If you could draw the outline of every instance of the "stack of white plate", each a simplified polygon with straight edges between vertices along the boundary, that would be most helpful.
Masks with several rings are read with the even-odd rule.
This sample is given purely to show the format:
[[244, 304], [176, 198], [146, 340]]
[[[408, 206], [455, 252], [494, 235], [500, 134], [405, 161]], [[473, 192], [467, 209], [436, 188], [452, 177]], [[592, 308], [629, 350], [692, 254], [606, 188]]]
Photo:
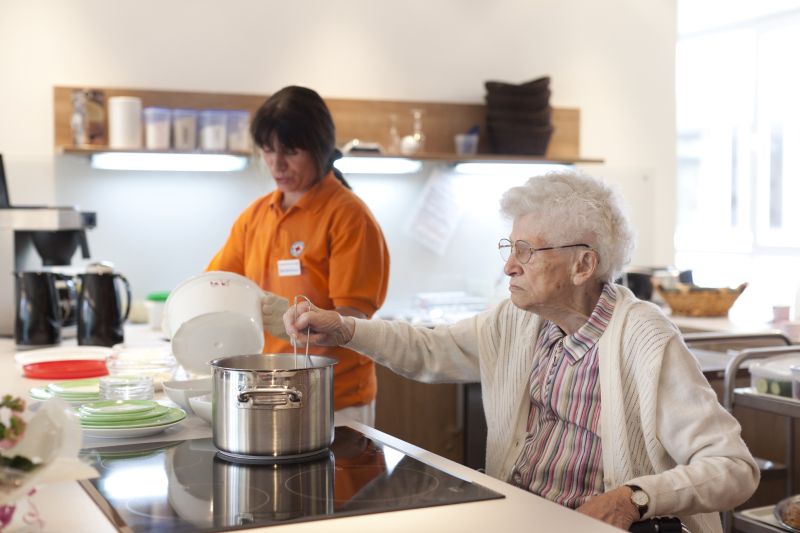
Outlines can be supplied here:
[[95, 378], [63, 381], [50, 383], [44, 387], [34, 387], [30, 389], [29, 393], [32, 398], [38, 400], [47, 400], [54, 397], [59, 397], [72, 404], [79, 404], [96, 401], [100, 400], [99, 385], [99, 380]]
[[85, 435], [92, 437], [136, 437], [154, 434], [162, 431], [179, 423], [186, 417], [186, 413], [181, 409], [164, 406], [152, 400], [109, 400], [86, 403], [75, 409]]

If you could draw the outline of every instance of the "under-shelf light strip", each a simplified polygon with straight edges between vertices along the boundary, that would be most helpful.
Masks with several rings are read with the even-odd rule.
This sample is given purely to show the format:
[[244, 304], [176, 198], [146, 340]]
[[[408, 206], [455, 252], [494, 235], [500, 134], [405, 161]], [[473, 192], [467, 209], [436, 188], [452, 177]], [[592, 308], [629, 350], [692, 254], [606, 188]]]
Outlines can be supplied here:
[[[91, 166], [96, 169], [119, 170], [156, 171], [215, 172], [238, 171], [247, 167], [247, 157], [227, 154], [187, 153], [107, 152], [92, 154], [91, 159]], [[406, 174], [418, 172], [422, 167], [422, 162], [416, 159], [388, 157], [345, 157], [333, 163], [343, 174]], [[461, 174], [521, 177], [538, 175], [554, 170], [562, 169], [569, 165], [545, 163], [481, 162], [475, 161], [455, 164], [454, 171]]]
[[463, 162], [455, 165], [454, 169], [455, 173], [477, 175], [489, 175], [515, 177], [528, 177], [540, 175], [553, 171], [562, 170], [570, 167], [570, 165], [554, 163], [524, 163], [502, 162]]
[[111, 152], [92, 154], [91, 159], [91, 166], [97, 169], [122, 170], [159, 171], [185, 171], [222, 172], [243, 170], [247, 164], [247, 157], [227, 154], [179, 153], [112, 152]]
[[334, 165], [338, 170], [344, 174], [406, 174], [418, 172], [422, 166], [421, 161], [405, 158], [381, 157], [344, 157], [335, 161]]

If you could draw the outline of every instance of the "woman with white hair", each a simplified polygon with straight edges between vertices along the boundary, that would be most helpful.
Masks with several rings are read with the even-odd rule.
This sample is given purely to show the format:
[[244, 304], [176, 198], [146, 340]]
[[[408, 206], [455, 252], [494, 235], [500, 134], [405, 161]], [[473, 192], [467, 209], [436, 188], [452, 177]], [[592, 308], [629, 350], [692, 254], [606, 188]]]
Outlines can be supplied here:
[[656, 305], [636, 299], [628, 289], [613, 283], [632, 254], [634, 235], [618, 194], [600, 180], [572, 171], [546, 174], [508, 191], [501, 200], [502, 212], [514, 221], [510, 236], [498, 243], [509, 279], [510, 299], [475, 317], [431, 330], [396, 321], [360, 320], [301, 304], [284, 315], [287, 332], [302, 343], [310, 326], [310, 341], [320, 345], [346, 345], [404, 376], [427, 382], [481, 382], [488, 429], [486, 473], [626, 530], [634, 522], [656, 516], [678, 516], [693, 533], [722, 531], [718, 513], [744, 502], [756, 489], [759, 471], [740, 435], [740, 424], [723, 409], [674, 325]]

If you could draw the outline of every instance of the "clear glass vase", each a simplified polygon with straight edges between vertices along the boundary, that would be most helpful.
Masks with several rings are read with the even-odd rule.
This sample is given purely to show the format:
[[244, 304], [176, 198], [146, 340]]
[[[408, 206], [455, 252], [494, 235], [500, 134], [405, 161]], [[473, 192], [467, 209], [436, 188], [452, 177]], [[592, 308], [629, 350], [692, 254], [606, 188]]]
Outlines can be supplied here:
[[415, 140], [417, 145], [417, 153], [421, 153], [425, 151], [425, 134], [423, 130], [423, 125], [422, 118], [425, 110], [420, 109], [412, 109], [411, 111], [413, 122], [413, 129], [412, 136]]

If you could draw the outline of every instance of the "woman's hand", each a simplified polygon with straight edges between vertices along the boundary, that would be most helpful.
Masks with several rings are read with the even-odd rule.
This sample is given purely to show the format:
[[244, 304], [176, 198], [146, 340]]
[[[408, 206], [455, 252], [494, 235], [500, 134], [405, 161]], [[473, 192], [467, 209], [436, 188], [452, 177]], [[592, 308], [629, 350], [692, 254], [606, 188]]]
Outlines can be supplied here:
[[263, 290], [261, 301], [261, 307], [262, 321], [264, 329], [272, 336], [286, 341], [290, 340], [285, 328], [283, 321], [283, 316], [289, 306], [289, 301], [285, 298]]
[[352, 339], [355, 327], [355, 320], [350, 317], [345, 317], [334, 311], [322, 310], [307, 302], [301, 302], [287, 310], [283, 316], [283, 321], [286, 331], [294, 342], [299, 345], [309, 342], [322, 346], [339, 346], [347, 343]]
[[576, 509], [577, 511], [627, 531], [630, 528], [631, 524], [640, 520], [639, 512], [635, 505], [631, 502], [632, 488], [625, 486], [621, 486], [610, 491], [591, 497], [582, 505]]

